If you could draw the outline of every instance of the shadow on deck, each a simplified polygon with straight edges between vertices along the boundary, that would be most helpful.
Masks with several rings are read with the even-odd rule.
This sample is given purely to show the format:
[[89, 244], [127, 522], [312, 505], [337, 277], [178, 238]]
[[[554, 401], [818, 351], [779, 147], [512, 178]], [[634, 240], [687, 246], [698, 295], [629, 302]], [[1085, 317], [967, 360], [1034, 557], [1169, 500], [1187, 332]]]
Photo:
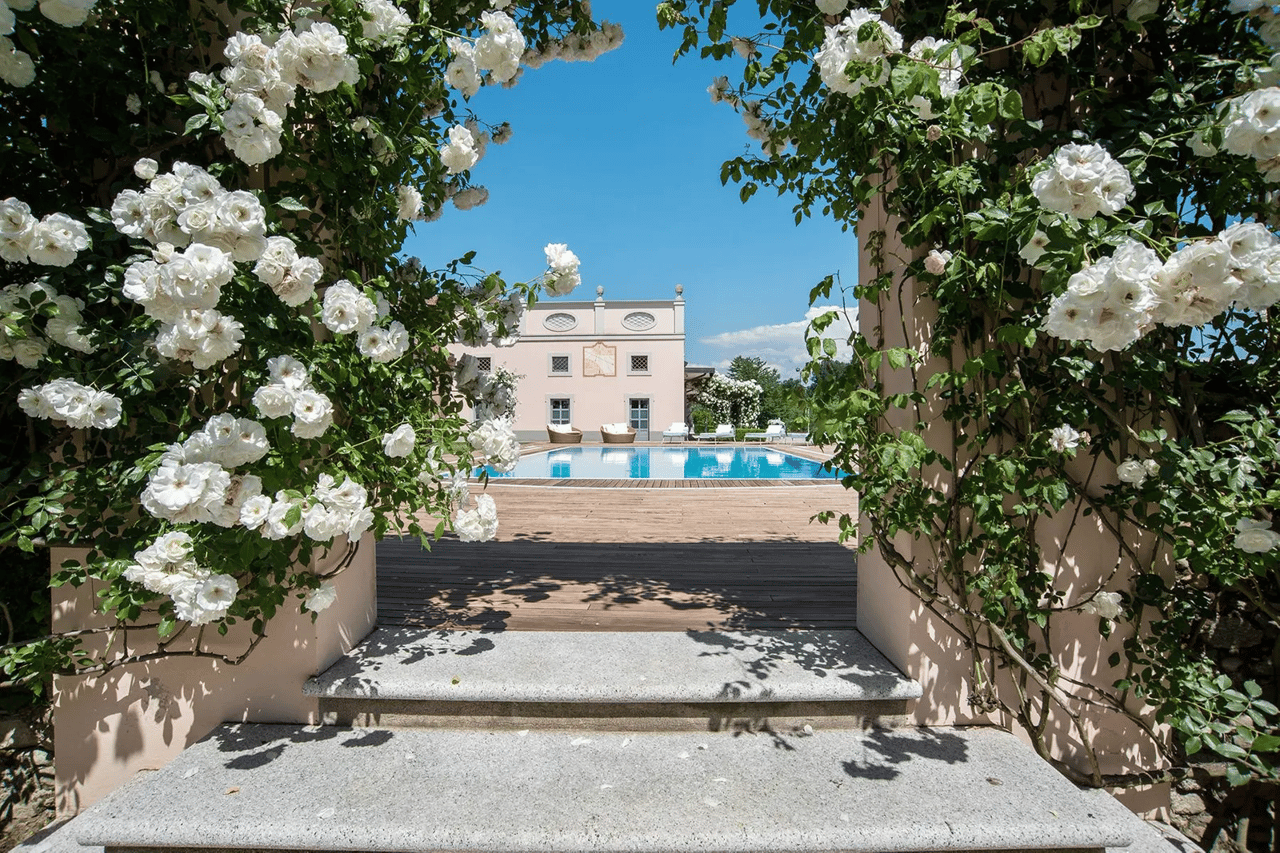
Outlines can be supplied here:
[[751, 542], [574, 542], [538, 540], [467, 543], [445, 538], [426, 552], [416, 538], [388, 538], [378, 544], [379, 624], [479, 630], [672, 631], [717, 629], [854, 628], [856, 612], [856, 553], [835, 542], [779, 541]]

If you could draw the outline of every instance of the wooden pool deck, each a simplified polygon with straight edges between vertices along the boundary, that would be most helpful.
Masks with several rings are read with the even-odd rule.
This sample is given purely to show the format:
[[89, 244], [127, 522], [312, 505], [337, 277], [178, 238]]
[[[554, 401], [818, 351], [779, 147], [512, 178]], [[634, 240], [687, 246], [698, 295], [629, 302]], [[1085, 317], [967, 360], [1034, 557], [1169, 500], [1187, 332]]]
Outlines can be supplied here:
[[384, 539], [378, 546], [379, 624], [482, 630], [677, 631], [696, 629], [852, 628], [856, 618], [856, 567], [854, 547], [837, 543], [837, 527], [808, 521], [819, 510], [856, 513], [856, 496], [834, 484], [734, 487], [664, 487], [661, 480], [620, 488], [591, 485], [592, 481], [556, 481], [558, 485], [523, 485], [492, 480], [486, 488], [499, 507], [499, 532], [493, 543], [463, 543], [448, 537], [425, 551], [416, 539]]

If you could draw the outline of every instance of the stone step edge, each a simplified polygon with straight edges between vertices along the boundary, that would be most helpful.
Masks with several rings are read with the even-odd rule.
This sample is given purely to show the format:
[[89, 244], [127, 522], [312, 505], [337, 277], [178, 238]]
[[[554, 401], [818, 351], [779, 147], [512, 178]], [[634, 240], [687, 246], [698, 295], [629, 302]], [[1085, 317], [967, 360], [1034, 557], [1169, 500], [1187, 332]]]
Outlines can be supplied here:
[[76, 820], [79, 842], [139, 851], [263, 849], [327, 851], [487, 851], [494, 853], [745, 853], [750, 850], [808, 853], [902, 853], [906, 851], [1035, 850], [1097, 850], [1128, 845], [1135, 835], [1113, 815], [1093, 804], [1014, 736], [995, 729], [912, 729], [782, 735], [770, 733], [709, 741], [697, 733], [579, 736], [568, 733], [429, 732], [240, 724], [220, 728], [163, 768], [124, 786]]
[[360, 646], [305, 684], [304, 694], [325, 698], [469, 702], [576, 703], [752, 703], [913, 700], [923, 695], [920, 683], [905, 676], [857, 631], [539, 632], [480, 632], [401, 628], [377, 628]]
[[318, 701], [321, 724], [369, 728], [436, 728], [502, 730], [532, 729], [642, 732], [665, 731], [695, 731], [732, 734], [763, 731], [802, 731], [805, 725], [815, 728], [892, 728], [911, 725], [906, 700], [869, 700], [863, 701], [692, 703], [518, 702], [402, 700], [377, 698], [322, 698]]

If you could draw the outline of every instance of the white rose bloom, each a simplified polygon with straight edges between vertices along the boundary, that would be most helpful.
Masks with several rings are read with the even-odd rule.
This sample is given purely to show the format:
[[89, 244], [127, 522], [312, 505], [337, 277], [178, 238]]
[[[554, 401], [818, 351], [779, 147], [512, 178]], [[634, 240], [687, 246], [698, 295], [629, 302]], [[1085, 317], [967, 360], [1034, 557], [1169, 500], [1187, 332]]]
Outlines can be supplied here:
[[496, 535], [498, 523], [495, 503], [490, 495], [481, 495], [476, 498], [474, 509], [458, 511], [454, 519], [454, 528], [462, 542], [491, 541]]
[[1122, 614], [1122, 598], [1119, 593], [1111, 592], [1099, 592], [1089, 601], [1084, 603], [1080, 609], [1084, 613], [1096, 615], [1103, 619], [1114, 620]]
[[568, 248], [567, 244], [554, 243], [545, 245], [544, 251], [550, 272], [544, 276], [543, 286], [548, 296], [558, 296], [568, 294], [581, 282], [579, 258]]
[[283, 236], [273, 236], [267, 238], [266, 248], [254, 266], [253, 272], [263, 283], [274, 288], [280, 284], [298, 257], [293, 241]]
[[297, 391], [280, 384], [270, 383], [257, 389], [252, 398], [253, 404], [264, 418], [277, 418], [292, 415]]
[[474, 49], [470, 43], [457, 37], [449, 37], [447, 43], [453, 58], [447, 67], [445, 73], [445, 80], [448, 85], [458, 90], [464, 97], [469, 98], [475, 95], [481, 84], [480, 72], [475, 59]]
[[0, 79], [16, 88], [23, 88], [34, 82], [36, 76], [34, 63], [30, 55], [16, 47], [8, 37], [0, 35]]
[[481, 21], [487, 32], [476, 41], [474, 49], [475, 62], [478, 70], [490, 72], [495, 83], [505, 83], [516, 76], [526, 45], [525, 39], [510, 16], [499, 10], [481, 13]]
[[215, 574], [204, 580], [197, 591], [196, 602], [200, 608], [210, 614], [217, 613], [213, 618], [220, 618], [235, 600], [238, 590], [238, 584], [232, 576], [224, 574]]
[[141, 497], [144, 508], [155, 517], [181, 523], [210, 521], [215, 509], [223, 503], [230, 484], [230, 475], [214, 462], [203, 462], [191, 464], [163, 464], [152, 473]]
[[1191, 243], [1176, 251], [1164, 264], [1155, 277], [1153, 289], [1159, 302], [1154, 312], [1155, 320], [1165, 325], [1200, 325], [1208, 322], [1227, 308], [1238, 290], [1240, 281], [1230, 274], [1230, 248], [1224, 241], [1216, 240]]
[[398, 188], [397, 195], [398, 202], [397, 217], [403, 220], [413, 220], [420, 214], [422, 206], [422, 195], [415, 187], [408, 185], [402, 185]]
[[382, 444], [384, 452], [389, 458], [401, 458], [410, 455], [415, 447], [416, 435], [412, 426], [407, 423], [402, 423], [393, 432], [382, 434]]
[[54, 213], [44, 217], [33, 229], [28, 248], [28, 255], [31, 262], [42, 265], [62, 267], [69, 266], [75, 259], [78, 252], [87, 248], [90, 241], [84, 225], [73, 218], [60, 213]]
[[125, 189], [114, 200], [110, 211], [114, 227], [127, 236], [144, 239], [153, 229], [149, 216], [149, 209], [143, 194], [131, 189]]
[[327, 542], [344, 532], [346, 519], [343, 514], [334, 512], [319, 503], [309, 506], [303, 516], [303, 531], [308, 538], [320, 542]]
[[[823, 44], [814, 59], [824, 84], [833, 91], [852, 96], [859, 94], [866, 86], [879, 86], [887, 82], [890, 70], [888, 57], [902, 51], [902, 37], [895, 29], [872, 13], [864, 9], [854, 9], [846, 19], [836, 26], [826, 27]], [[870, 64], [869, 71], [851, 80], [845, 69], [848, 63], [855, 62]], [[874, 38], [864, 42], [859, 40], [858, 33], [862, 26], [874, 22], [879, 28]]]
[[1050, 431], [1050, 448], [1056, 452], [1062, 453], [1070, 449], [1074, 449], [1079, 446], [1081, 437], [1079, 432], [1065, 424]]
[[962, 58], [958, 48], [952, 48], [951, 43], [939, 40], [932, 37], [925, 37], [914, 43], [907, 54], [917, 60], [927, 62], [939, 72], [939, 84], [940, 94], [945, 98], [954, 97], [959, 91], [962, 74]]
[[306, 610], [317, 613], [325, 610], [337, 600], [337, 589], [331, 581], [325, 581], [321, 586], [308, 592], [304, 601], [304, 606]]
[[240, 514], [240, 523], [248, 529], [255, 530], [266, 522], [273, 500], [268, 496], [260, 494], [249, 498], [241, 505]]
[[282, 35], [275, 47], [283, 80], [303, 87], [313, 92], [329, 91], [344, 83], [354, 86], [359, 80], [358, 60], [348, 55], [346, 40], [332, 23], [303, 20], [298, 23], [295, 32]]
[[157, 175], [158, 171], [158, 164], [156, 160], [148, 157], [141, 157], [135, 163], [133, 169], [135, 176], [143, 180], [149, 181]]
[[65, 27], [74, 27], [82, 25], [87, 19], [97, 0], [40, 0], [39, 7], [42, 14], [51, 21]]
[[1088, 219], [1100, 213], [1111, 214], [1117, 213], [1135, 192], [1127, 170], [1110, 156], [1101, 146], [1094, 144], [1083, 145], [1071, 143], [1058, 148], [1045, 166], [1033, 177], [1031, 187], [1039, 202], [1046, 208], [1081, 219]]
[[403, 325], [394, 320], [389, 329], [372, 326], [357, 337], [358, 350], [363, 355], [378, 363], [384, 363], [395, 360], [407, 349], [408, 337]]
[[473, 448], [480, 453], [484, 464], [492, 465], [499, 473], [506, 473], [513, 470], [520, 454], [520, 447], [513, 431], [510, 418], [494, 418], [473, 426], [469, 439]]
[[1149, 476], [1146, 464], [1141, 460], [1131, 457], [1117, 466], [1117, 476], [1120, 481], [1136, 487], [1141, 485]]
[[104, 391], [94, 391], [90, 401], [90, 427], [102, 429], [114, 427], [119, 423], [122, 416], [122, 401], [116, 396]]
[[42, 340], [30, 338], [25, 338], [13, 341], [9, 344], [13, 359], [24, 368], [35, 368], [46, 355], [49, 346]]
[[1252, 265], [1236, 274], [1241, 279], [1241, 285], [1234, 298], [1235, 304], [1247, 310], [1260, 311], [1267, 310], [1280, 301], [1280, 246], [1274, 246], [1256, 255]]
[[347, 476], [341, 485], [335, 485], [336, 481], [332, 475], [320, 473], [314, 493], [317, 498], [333, 511], [350, 515], [364, 508], [367, 502], [368, 494], [365, 488]]
[[43, 392], [43, 386], [30, 387], [20, 391], [17, 397], [17, 401], [20, 408], [28, 417], [43, 419], [53, 419], [56, 414], [48, 397]]
[[352, 332], [364, 332], [372, 323], [376, 313], [376, 306], [368, 297], [346, 280], [340, 280], [327, 288], [324, 295], [321, 318], [325, 326], [336, 334], [346, 334]]
[[363, 23], [363, 37], [371, 42], [381, 45], [397, 45], [403, 41], [412, 25], [411, 17], [387, 0], [362, 0], [361, 7], [366, 19]]
[[489, 197], [489, 191], [484, 186], [469, 186], [453, 195], [451, 200], [457, 210], [467, 210], [486, 204]]
[[308, 369], [303, 363], [289, 355], [281, 355], [269, 359], [267, 365], [269, 374], [274, 382], [293, 390], [302, 390], [310, 387], [310, 381]]
[[1243, 96], [1231, 100], [1223, 133], [1223, 148], [1234, 154], [1264, 161], [1280, 154], [1280, 89], [1274, 86], [1255, 90]]
[[296, 391], [293, 412], [295, 420], [291, 428], [292, 433], [297, 437], [307, 439], [320, 437], [333, 423], [333, 406], [328, 396], [312, 390]]
[[27, 251], [34, 229], [38, 222], [31, 214], [29, 205], [11, 197], [0, 202], [0, 258], [17, 263], [27, 263]]
[[[158, 559], [166, 563], [180, 563], [191, 557], [193, 552], [194, 543], [190, 535], [181, 531], [172, 531], [159, 536], [148, 549], [154, 553]], [[139, 559], [141, 555], [135, 555], [135, 559]]]
[[213, 508], [211, 521], [218, 526], [229, 528], [236, 526], [240, 521], [243, 504], [250, 499], [261, 495], [262, 483], [261, 479], [254, 475], [233, 475], [221, 505]]
[[1049, 237], [1043, 230], [1036, 230], [1028, 242], [1022, 246], [1019, 252], [1020, 257], [1030, 265], [1035, 266], [1037, 262], [1044, 254], [1049, 244]]
[[1271, 529], [1271, 523], [1265, 520], [1241, 519], [1236, 524], [1237, 533], [1233, 543], [1235, 547], [1248, 553], [1256, 554], [1269, 552], [1280, 543], [1280, 534]]
[[157, 351], [164, 357], [189, 362], [198, 369], [208, 369], [239, 351], [244, 334], [243, 326], [236, 320], [213, 309], [183, 311], [175, 323], [163, 326], [156, 340]]
[[953, 256], [950, 251], [940, 251], [935, 249], [930, 251], [924, 262], [925, 270], [934, 275], [942, 275]]
[[[263, 537], [272, 540], [279, 540], [296, 535], [303, 530], [304, 522], [303, 515], [305, 507], [303, 499], [291, 498], [281, 491], [277, 493], [267, 513], [266, 520], [260, 532]], [[295, 508], [299, 511], [297, 520], [291, 523], [286, 522], [286, 518]]]
[[441, 161], [446, 167], [449, 174], [457, 174], [474, 166], [479, 160], [480, 156], [475, 147], [476, 141], [471, 131], [463, 125], [454, 125], [448, 132], [449, 142], [441, 146], [439, 150]]
[[91, 387], [82, 385], [71, 380], [61, 379], [46, 384], [39, 389], [47, 399], [57, 418], [63, 419], [71, 428], [81, 429], [93, 426], [97, 391]]
[[354, 540], [359, 538], [372, 527], [375, 519], [370, 508], [364, 507], [351, 514], [348, 518], [345, 533], [348, 538]]
[[278, 296], [283, 303], [291, 307], [299, 307], [313, 298], [315, 294], [315, 285], [324, 271], [319, 261], [313, 258], [300, 258], [293, 263], [280, 283], [271, 287], [272, 291]]

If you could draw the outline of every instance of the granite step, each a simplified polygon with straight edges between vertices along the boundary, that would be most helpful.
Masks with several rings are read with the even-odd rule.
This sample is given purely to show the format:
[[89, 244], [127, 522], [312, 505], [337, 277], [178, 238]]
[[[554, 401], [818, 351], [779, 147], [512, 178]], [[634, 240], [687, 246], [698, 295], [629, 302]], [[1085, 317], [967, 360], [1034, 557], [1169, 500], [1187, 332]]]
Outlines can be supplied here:
[[240, 850], [546, 853], [745, 853], [756, 850], [798, 853], [1012, 850], [1098, 851], [1131, 843], [1133, 825], [1076, 790], [1015, 737], [997, 729], [913, 728], [743, 734], [736, 737], [709, 737], [704, 733], [492, 732], [236, 724], [219, 728], [160, 770], [142, 775], [76, 818], [70, 827], [79, 843], [120, 851]]
[[892, 726], [903, 724], [909, 702], [921, 696], [920, 684], [904, 676], [857, 631], [517, 632], [476, 632], [380, 627], [350, 654], [307, 682], [303, 692], [319, 698], [323, 723], [332, 725], [488, 729], [562, 728], [642, 731], [655, 730], [739, 731], [772, 728]]

